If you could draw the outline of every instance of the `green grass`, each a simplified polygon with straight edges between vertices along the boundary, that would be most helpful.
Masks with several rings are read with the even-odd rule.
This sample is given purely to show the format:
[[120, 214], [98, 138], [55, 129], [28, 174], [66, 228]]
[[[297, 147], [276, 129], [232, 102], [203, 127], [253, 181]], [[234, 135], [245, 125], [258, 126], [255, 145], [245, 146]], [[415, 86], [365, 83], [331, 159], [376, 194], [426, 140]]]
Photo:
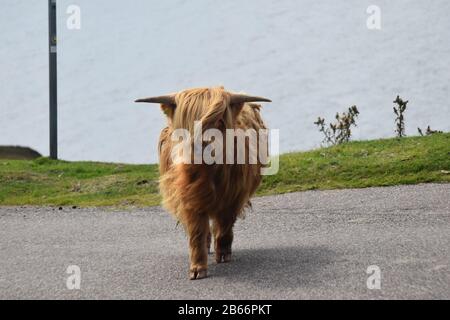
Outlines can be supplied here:
[[[450, 182], [450, 133], [421, 137], [352, 142], [343, 145], [306, 152], [285, 154], [280, 157], [280, 170], [277, 175], [264, 177], [263, 183], [258, 191], [258, 195], [265, 195], [318, 189], [360, 188], [374, 186], [385, 186], [434, 182]], [[86, 162], [75, 162], [55, 161], [45, 158], [34, 160], [0, 160], [0, 205], [111, 206], [147, 206], [158, 205], [161, 199], [158, 193], [158, 167], [154, 165], [132, 165]]]

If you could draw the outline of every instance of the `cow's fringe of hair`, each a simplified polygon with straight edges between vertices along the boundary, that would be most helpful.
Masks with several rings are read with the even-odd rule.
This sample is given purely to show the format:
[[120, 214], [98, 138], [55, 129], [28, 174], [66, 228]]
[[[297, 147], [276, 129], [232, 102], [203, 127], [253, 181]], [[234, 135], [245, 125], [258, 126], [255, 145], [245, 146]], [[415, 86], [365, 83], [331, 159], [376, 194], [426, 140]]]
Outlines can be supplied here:
[[173, 129], [181, 128], [189, 130], [192, 136], [194, 130], [193, 126], [195, 121], [200, 121], [202, 125], [203, 131], [215, 127], [219, 120], [223, 120], [226, 128], [232, 128], [232, 111], [229, 104], [230, 99], [230, 95], [225, 92], [222, 87], [216, 88], [203, 88], [184, 91], [176, 95], [177, 110], [174, 115], [172, 122]]

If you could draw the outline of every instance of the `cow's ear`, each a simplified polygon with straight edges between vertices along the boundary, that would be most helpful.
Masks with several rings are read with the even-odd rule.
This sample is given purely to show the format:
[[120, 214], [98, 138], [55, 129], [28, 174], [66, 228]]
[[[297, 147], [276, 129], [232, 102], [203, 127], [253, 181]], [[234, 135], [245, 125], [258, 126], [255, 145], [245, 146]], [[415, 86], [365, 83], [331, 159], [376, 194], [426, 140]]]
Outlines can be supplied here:
[[234, 116], [236, 116], [241, 112], [243, 108], [245, 103], [241, 102], [237, 103], [232, 103], [230, 104], [231, 108], [232, 111]]
[[161, 109], [166, 116], [171, 119], [173, 119], [174, 114], [176, 109], [176, 105], [174, 104], [161, 104]]

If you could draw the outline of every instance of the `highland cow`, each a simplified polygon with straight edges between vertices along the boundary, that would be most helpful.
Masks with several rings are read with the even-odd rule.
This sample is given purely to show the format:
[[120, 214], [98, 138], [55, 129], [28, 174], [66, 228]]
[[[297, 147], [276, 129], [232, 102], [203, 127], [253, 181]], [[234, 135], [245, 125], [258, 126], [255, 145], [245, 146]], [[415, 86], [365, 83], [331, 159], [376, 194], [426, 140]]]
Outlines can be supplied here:
[[[230, 139], [225, 131], [254, 129], [257, 133], [266, 128], [260, 114], [260, 106], [253, 102], [272, 102], [268, 99], [241, 94], [236, 94], [225, 91], [223, 87], [186, 90], [172, 95], [137, 100], [136, 102], [158, 103], [168, 118], [168, 126], [162, 130], [159, 142], [160, 170], [160, 188], [163, 198], [163, 205], [184, 227], [189, 238], [190, 260], [189, 278], [192, 280], [205, 278], [207, 274], [208, 258], [212, 235], [214, 240], [215, 257], [217, 263], [230, 262], [231, 258], [233, 237], [233, 227], [238, 217], [242, 216], [245, 208], [251, 206], [250, 199], [261, 182], [261, 170], [265, 163], [259, 160], [252, 163], [248, 163], [251, 146], [246, 138], [244, 145], [237, 144], [233, 136], [232, 153], [235, 160], [239, 147], [245, 151], [247, 163], [230, 163], [226, 161], [208, 164], [204, 161], [199, 163], [174, 161], [178, 153], [174, 151], [178, 141], [172, 137], [176, 130], [185, 129], [191, 137], [195, 135], [195, 123], [201, 123], [201, 134], [211, 128], [224, 134], [225, 140]], [[229, 141], [222, 143], [224, 157], [230, 154]], [[212, 140], [202, 141], [202, 151], [210, 144]], [[196, 149], [191, 141], [191, 150]], [[213, 224], [210, 232], [210, 220]]]

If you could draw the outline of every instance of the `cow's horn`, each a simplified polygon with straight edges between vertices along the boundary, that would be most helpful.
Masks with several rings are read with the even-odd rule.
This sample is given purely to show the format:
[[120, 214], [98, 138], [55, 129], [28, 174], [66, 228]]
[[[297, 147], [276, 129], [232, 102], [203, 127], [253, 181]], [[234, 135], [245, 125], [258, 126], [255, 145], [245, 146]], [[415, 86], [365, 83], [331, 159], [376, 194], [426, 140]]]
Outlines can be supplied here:
[[254, 96], [251, 96], [243, 94], [232, 94], [230, 100], [231, 104], [249, 103], [252, 102], [272, 102], [271, 100], [266, 98]]
[[175, 99], [175, 95], [165, 95], [167, 96], [163, 96], [147, 98], [139, 99], [134, 102], [138, 103], [155, 103], [169, 105], [174, 105], [176, 104]]

